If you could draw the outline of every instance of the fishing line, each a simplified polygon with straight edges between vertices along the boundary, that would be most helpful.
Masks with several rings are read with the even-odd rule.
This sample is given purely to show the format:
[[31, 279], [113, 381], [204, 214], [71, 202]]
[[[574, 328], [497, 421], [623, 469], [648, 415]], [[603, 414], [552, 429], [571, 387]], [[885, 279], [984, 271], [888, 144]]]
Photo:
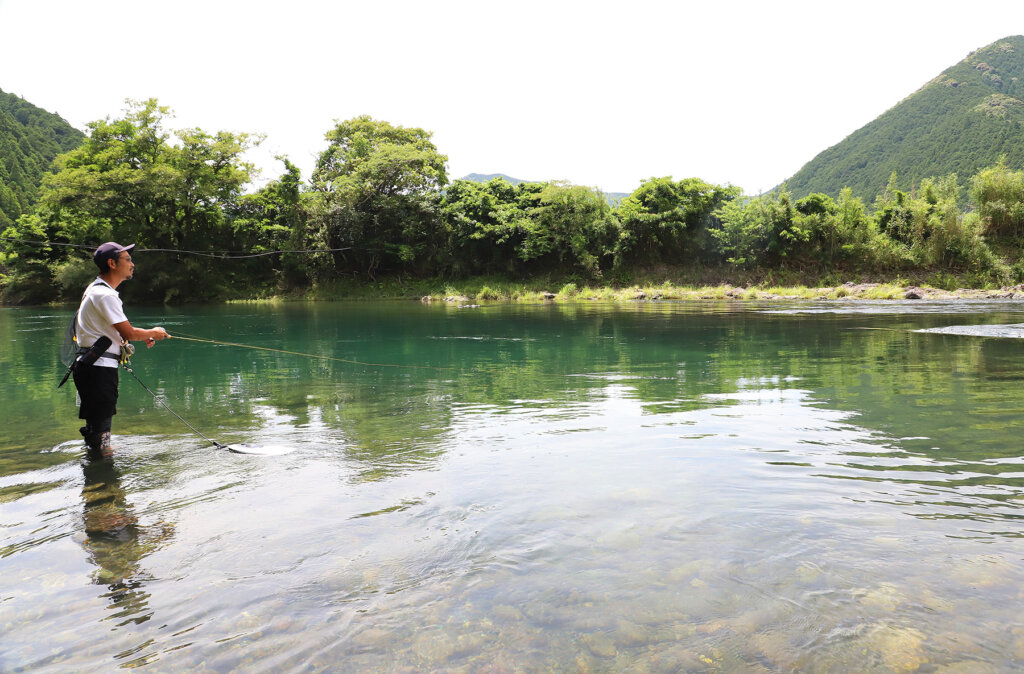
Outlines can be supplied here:
[[428, 366], [387, 363], [376, 363], [347, 359], [324, 355], [307, 353], [238, 343], [216, 340], [177, 332], [171, 338], [181, 340], [251, 349], [312, 358], [373, 367], [383, 367], [436, 370], [454, 370], [458, 368], [439, 366]]
[[193, 426], [169, 407], [163, 399], [155, 393], [144, 383], [138, 377], [128, 363], [122, 363], [122, 367], [153, 397], [154, 401], [161, 405], [174, 416], [183, 423], [195, 433], [218, 449], [225, 448], [229, 447], [208, 437], [202, 433]]
[[[155, 401], [185, 425], [194, 433], [218, 449], [226, 449], [235, 453], [265, 455], [278, 455], [290, 453], [294, 448], [282, 445], [223, 444], [202, 433], [177, 413], [159, 396], [148, 387], [134, 372], [126, 359], [120, 365], [152, 396]], [[451, 370], [455, 368], [443, 367], [372, 363], [321, 355], [216, 340], [179, 333], [172, 336], [172, 338], [195, 342], [238, 347], [272, 352], [375, 367], [391, 367], [442, 370]]]
[[[152, 397], [155, 401], [185, 425], [194, 433], [218, 449], [224, 449], [241, 454], [275, 455], [286, 454], [292, 451], [292, 447], [280, 445], [223, 444], [202, 433], [177, 413], [159, 396], [154, 392], [135, 374], [127, 360], [120, 364]], [[455, 368], [443, 367], [372, 363], [315, 354], [215, 340], [181, 333], [172, 336], [174, 339], [266, 351], [290, 355], [300, 356], [375, 367], [388, 367], [445, 370], [451, 370]]]
[[235, 453], [271, 456], [281, 455], [290, 453], [295, 448], [287, 445], [266, 445], [242, 443], [238, 444], [223, 444], [206, 436], [173, 410], [162, 398], [155, 393], [135, 374], [128, 361], [123, 361], [121, 365], [153, 398], [155, 402], [159, 404], [200, 437], [218, 449], [224, 449]]

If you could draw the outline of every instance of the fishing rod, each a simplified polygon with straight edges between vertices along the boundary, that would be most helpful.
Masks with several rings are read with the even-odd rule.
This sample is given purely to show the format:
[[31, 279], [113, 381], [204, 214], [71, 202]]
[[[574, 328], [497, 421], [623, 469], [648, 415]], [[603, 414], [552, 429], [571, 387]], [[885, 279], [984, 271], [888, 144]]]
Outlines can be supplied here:
[[135, 373], [130, 364], [129, 358], [130, 354], [121, 362], [121, 366], [152, 396], [154, 400], [195, 433], [217, 449], [225, 449], [235, 453], [262, 455], [280, 455], [289, 453], [294, 448], [282, 445], [260, 445], [245, 443], [223, 444], [205, 435], [173, 410], [162, 397], [151, 390]]
[[[225, 444], [209, 437], [201, 432], [170, 407], [164, 399], [149, 388], [136, 374], [131, 366], [130, 358], [135, 349], [126, 352], [120, 364], [154, 400], [197, 435], [217, 449], [226, 449], [236, 453], [270, 455], [287, 454], [293, 448], [276, 445]], [[185, 333], [176, 333], [172, 338], [195, 342], [237, 347], [334, 361], [376, 367], [389, 367], [446, 370], [451, 370], [455, 368], [433, 366], [423, 366], [377, 363], [373, 363], [316, 354], [209, 339]]]
[[437, 370], [453, 370], [458, 369], [453, 367], [414, 365], [387, 363], [375, 363], [341, 358], [319, 354], [306, 353], [275, 348], [252, 345], [217, 340], [176, 332], [173, 338], [187, 341], [237, 347], [312, 358], [373, 367], [384, 367]]
[[153, 397], [154, 401], [163, 406], [169, 412], [194, 432], [215, 447], [219, 449], [226, 449], [230, 447], [206, 436], [173, 410], [163, 399], [149, 388], [135, 373], [128, 361], [123, 361], [121, 364], [124, 369]]

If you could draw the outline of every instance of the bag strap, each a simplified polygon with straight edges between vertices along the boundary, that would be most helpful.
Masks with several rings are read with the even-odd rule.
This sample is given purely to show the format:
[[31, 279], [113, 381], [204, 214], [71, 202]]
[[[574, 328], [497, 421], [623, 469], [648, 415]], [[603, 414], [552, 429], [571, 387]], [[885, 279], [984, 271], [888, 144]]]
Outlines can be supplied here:
[[77, 334], [77, 318], [80, 311], [82, 301], [84, 301], [86, 294], [90, 288], [99, 285], [105, 285], [110, 286], [106, 282], [99, 278], [98, 278], [88, 285], [81, 298], [79, 307], [72, 318], [72, 333], [74, 342], [78, 345]]

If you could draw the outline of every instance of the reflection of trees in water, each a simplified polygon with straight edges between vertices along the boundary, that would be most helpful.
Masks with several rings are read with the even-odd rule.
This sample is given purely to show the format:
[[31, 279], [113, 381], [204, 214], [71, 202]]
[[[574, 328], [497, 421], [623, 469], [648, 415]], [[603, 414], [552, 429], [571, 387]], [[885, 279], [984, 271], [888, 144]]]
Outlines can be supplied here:
[[[597, 304], [490, 306], [477, 311], [442, 307], [316, 303], [272, 307], [218, 308], [210, 317], [196, 315], [184, 331], [243, 343], [405, 367], [373, 367], [228, 347], [176, 344], [146, 356], [154, 387], [164, 387], [171, 405], [200, 428], [244, 435], [260, 427], [260, 407], [270, 407], [296, 427], [321, 426], [336, 434], [347, 458], [366, 466], [365, 476], [372, 479], [437, 461], [456, 422], [467, 422], [467, 408], [507, 410], [548, 407], [569, 415], [615, 392], [642, 402], [646, 414], [669, 414], [723, 404], [706, 396], [755, 387], [807, 390], [810, 400], [857, 414], [857, 424], [900, 438], [923, 436], [935, 440], [920, 448], [904, 441], [901, 446], [931, 456], [976, 460], [1008, 455], [1007, 434], [992, 427], [1024, 433], [1017, 351], [1019, 342], [910, 332], [958, 321], [954, 315], [786, 315], [759, 313], [744, 307], [651, 303], [613, 307]], [[131, 419], [133, 432], [163, 434], [175, 421], [137, 395], [147, 409]]]
[[140, 527], [121, 483], [121, 475], [113, 460], [87, 462], [83, 467], [85, 479], [82, 494], [84, 508], [83, 519], [86, 538], [83, 544], [89, 559], [97, 568], [93, 576], [94, 583], [108, 586], [108, 592], [102, 595], [109, 603], [113, 613], [109, 618], [119, 621], [119, 625], [145, 622], [153, 616], [148, 604], [149, 595], [144, 588], [150, 579], [138, 565], [141, 560], [163, 544], [174, 532], [170, 526], [162, 524], [154, 528]]

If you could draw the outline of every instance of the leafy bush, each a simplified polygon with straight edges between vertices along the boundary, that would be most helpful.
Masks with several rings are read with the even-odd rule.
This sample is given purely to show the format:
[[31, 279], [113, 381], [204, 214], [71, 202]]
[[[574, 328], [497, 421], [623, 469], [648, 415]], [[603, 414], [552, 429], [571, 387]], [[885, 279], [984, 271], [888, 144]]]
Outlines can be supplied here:
[[970, 188], [970, 201], [977, 208], [983, 222], [984, 230], [988, 233], [1005, 236], [1009, 235], [1020, 236], [1024, 231], [1024, 171], [1010, 171], [1004, 154], [995, 166], [984, 169], [973, 177]]
[[639, 188], [621, 202], [615, 212], [620, 228], [614, 251], [616, 267], [633, 262], [654, 263], [663, 261], [677, 263], [691, 261], [709, 252], [702, 236], [714, 223], [713, 214], [718, 207], [738, 196], [738, 189], [709, 184], [694, 177], [676, 182], [670, 177], [645, 179]]
[[571, 283], [567, 283], [559, 290], [558, 295], [564, 297], [573, 297], [579, 294], [579, 289], [576, 283], [569, 282]]
[[64, 298], [70, 300], [78, 300], [87, 286], [98, 274], [98, 269], [91, 259], [73, 259], [57, 267], [55, 280], [60, 287]]
[[501, 299], [502, 296], [499, 290], [494, 289], [489, 286], [485, 285], [477, 292], [476, 298], [482, 300], [496, 300]]

